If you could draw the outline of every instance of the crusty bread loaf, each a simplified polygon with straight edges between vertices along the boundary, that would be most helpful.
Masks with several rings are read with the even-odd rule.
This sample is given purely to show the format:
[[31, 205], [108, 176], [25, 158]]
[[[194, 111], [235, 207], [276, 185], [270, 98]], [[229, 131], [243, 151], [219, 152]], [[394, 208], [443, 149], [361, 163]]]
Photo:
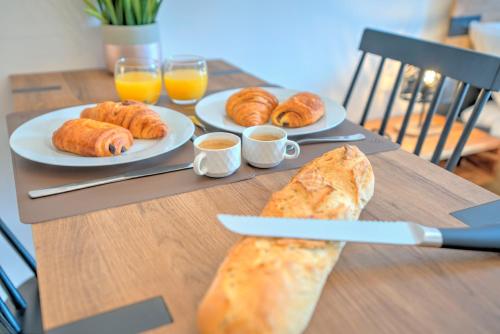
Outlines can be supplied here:
[[[233, 247], [219, 269], [213, 282], [200, 305], [198, 315], [198, 326], [201, 333], [214, 334], [245, 333], [300, 333], [304, 331], [312, 315], [324, 284], [342, 250], [343, 243], [289, 239], [245, 237]], [[305, 217], [331, 219], [357, 219], [362, 209], [374, 194], [374, 176], [369, 161], [357, 147], [345, 146], [329, 152], [307, 164], [298, 173], [283, 189], [273, 194], [261, 215], [280, 217]]]

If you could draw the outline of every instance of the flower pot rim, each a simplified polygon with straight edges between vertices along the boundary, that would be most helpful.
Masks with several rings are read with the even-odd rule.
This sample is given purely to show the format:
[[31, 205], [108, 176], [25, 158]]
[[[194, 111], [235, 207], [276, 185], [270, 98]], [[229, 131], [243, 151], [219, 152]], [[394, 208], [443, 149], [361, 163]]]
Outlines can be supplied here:
[[154, 26], [158, 24], [157, 22], [153, 22], [153, 23], [146, 24], [130, 25], [123, 25], [105, 24], [101, 24], [101, 27], [120, 28], [132, 28], [149, 27]]
[[156, 22], [151, 24], [127, 26], [128, 25], [101, 25], [101, 30], [104, 44], [121, 45], [129, 45], [144, 44], [159, 43], [159, 32], [158, 25]]

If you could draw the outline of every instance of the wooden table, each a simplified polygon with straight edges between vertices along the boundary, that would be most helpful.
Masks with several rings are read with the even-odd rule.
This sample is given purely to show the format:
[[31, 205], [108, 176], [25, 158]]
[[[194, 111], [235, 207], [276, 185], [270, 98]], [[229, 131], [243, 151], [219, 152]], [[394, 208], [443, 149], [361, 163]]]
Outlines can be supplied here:
[[[44, 328], [48, 329], [155, 296], [162, 295], [174, 319], [173, 324], [155, 329], [150, 333], [194, 333], [196, 308], [226, 253], [239, 237], [224, 230], [215, 220], [216, 213], [258, 214], [272, 193], [284, 186], [295, 172], [287, 171], [262, 176], [246, 181], [33, 225], [32, 229], [39, 269], [38, 274]], [[420, 333], [425, 332], [444, 333], [500, 332], [500, 258], [497, 254], [474, 252], [349, 244], [328, 280], [307, 333], [344, 333]], [[369, 156], [376, 178], [376, 194], [362, 214], [363, 219], [405, 219], [436, 226], [463, 226], [449, 212], [494, 200], [499, 197], [415, 156], [399, 150]], [[11, 76], [15, 111], [50, 109], [116, 98], [111, 75], [101, 70]], [[224, 62], [210, 62], [209, 90], [263, 84], [260, 80]], [[185, 107], [183, 111], [190, 113], [193, 108]], [[160, 104], [169, 105], [163, 98]]]

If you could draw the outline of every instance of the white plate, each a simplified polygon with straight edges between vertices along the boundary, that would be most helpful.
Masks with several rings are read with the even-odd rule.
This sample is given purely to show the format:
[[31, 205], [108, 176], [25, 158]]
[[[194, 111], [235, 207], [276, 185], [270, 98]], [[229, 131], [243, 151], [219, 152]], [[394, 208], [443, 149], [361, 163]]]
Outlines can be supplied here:
[[143, 140], [135, 139], [131, 149], [120, 156], [106, 157], [83, 157], [56, 149], [52, 143], [52, 133], [67, 120], [79, 118], [81, 111], [85, 108], [95, 106], [91, 104], [71, 107], [54, 111], [34, 118], [18, 127], [12, 134], [10, 138], [10, 146], [14, 152], [27, 159], [45, 164], [78, 167], [90, 167], [115, 165], [133, 162], [151, 158], [170, 151], [182, 145], [190, 139], [194, 132], [194, 127], [190, 119], [178, 112], [167, 108], [149, 105], [150, 108], [159, 114], [161, 118], [168, 126], [168, 133], [166, 137], [156, 140]]
[[[225, 114], [225, 106], [227, 99], [233, 94], [241, 89], [241, 88], [219, 92], [208, 96], [199, 101], [195, 108], [196, 114], [198, 118], [210, 126], [230, 132], [241, 134], [246, 128], [237, 124]], [[287, 132], [288, 136], [296, 136], [316, 133], [330, 129], [340, 124], [345, 118], [346, 114], [345, 110], [341, 105], [330, 99], [325, 97], [321, 97], [325, 105], [325, 115], [315, 123], [301, 128], [282, 128]], [[294, 90], [280, 88], [262, 87], [277, 97], [280, 102], [299, 92]]]

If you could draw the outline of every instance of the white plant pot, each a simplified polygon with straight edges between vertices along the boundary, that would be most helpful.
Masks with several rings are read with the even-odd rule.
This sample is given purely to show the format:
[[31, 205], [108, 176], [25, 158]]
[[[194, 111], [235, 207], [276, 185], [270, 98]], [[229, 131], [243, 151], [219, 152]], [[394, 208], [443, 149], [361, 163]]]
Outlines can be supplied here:
[[161, 51], [159, 39], [159, 32], [157, 23], [133, 26], [102, 25], [102, 32], [106, 64], [107, 68], [110, 72], [114, 72], [114, 68], [116, 61], [122, 57], [139, 58], [148, 58], [155, 59], [161, 62]]

